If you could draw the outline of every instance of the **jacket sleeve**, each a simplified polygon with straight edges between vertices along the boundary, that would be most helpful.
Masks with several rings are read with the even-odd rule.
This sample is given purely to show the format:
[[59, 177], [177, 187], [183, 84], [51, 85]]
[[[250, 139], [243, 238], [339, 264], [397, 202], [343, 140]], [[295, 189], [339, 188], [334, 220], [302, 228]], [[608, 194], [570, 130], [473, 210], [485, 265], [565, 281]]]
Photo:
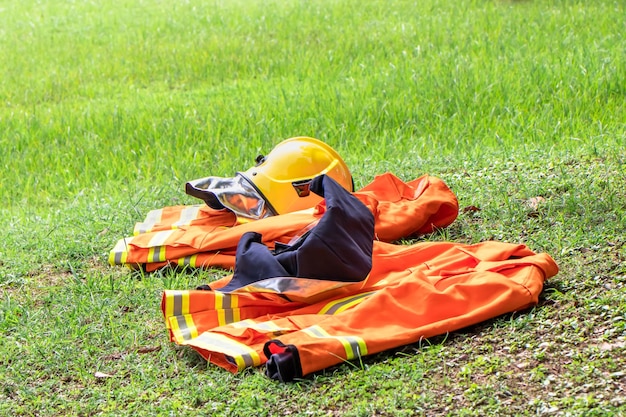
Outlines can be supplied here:
[[[287, 381], [343, 362], [415, 342], [423, 339], [453, 331], [511, 312], [525, 309], [536, 304], [545, 279], [556, 274], [558, 270], [552, 258], [545, 254], [531, 255], [499, 261], [491, 260], [475, 262], [474, 253], [470, 250], [465, 253], [465, 263], [457, 262], [455, 270], [439, 271], [434, 275], [423, 269], [416, 269], [411, 272], [404, 271], [404, 278], [399, 271], [388, 275], [386, 279], [395, 283], [372, 291], [352, 308], [333, 315], [326, 315], [318, 322], [270, 341], [264, 345], [264, 353], [267, 358], [266, 373], [270, 378]], [[491, 248], [510, 249], [502, 243]]]
[[[326, 208], [324, 201], [314, 209], [280, 215], [242, 224], [238, 223], [233, 213], [226, 210], [214, 210], [202, 205], [166, 207], [150, 211], [144, 221], [136, 224], [133, 236], [119, 239], [109, 254], [109, 264], [114, 265], [124, 265], [133, 268], [140, 267], [149, 272], [170, 265], [197, 267], [207, 267], [214, 266], [228, 268], [234, 266], [234, 256], [237, 244], [243, 234], [250, 231], [263, 234], [264, 244], [272, 247], [275, 242], [287, 243], [323, 215]], [[375, 221], [375, 239], [388, 242], [418, 234], [431, 233], [434, 229], [446, 227], [454, 221], [458, 214], [458, 203], [454, 194], [440, 178], [426, 175], [405, 183], [390, 173], [378, 176], [369, 184], [353, 194], [373, 213]]]
[[544, 281], [558, 273], [558, 266], [548, 254], [534, 254], [526, 246], [497, 242], [485, 242], [474, 245], [465, 245], [448, 242], [424, 242], [409, 246], [378, 243], [371, 275], [366, 285], [356, 284], [347, 292], [343, 291], [312, 304], [287, 300], [278, 294], [262, 293], [225, 294], [218, 291], [164, 291], [162, 308], [171, 339], [177, 343], [190, 346], [211, 362], [232, 372], [238, 372], [248, 367], [266, 364], [267, 376], [282, 381], [289, 381], [337, 364], [456, 330], [510, 312], [524, 309], [537, 303]]
[[389, 172], [378, 176], [369, 184], [355, 193], [373, 213], [375, 218], [375, 233], [378, 240], [388, 242], [416, 235], [430, 233], [436, 229], [446, 227], [453, 223], [457, 216], [459, 207], [456, 196], [442, 180], [433, 176], [425, 175], [408, 182], [404, 182]]

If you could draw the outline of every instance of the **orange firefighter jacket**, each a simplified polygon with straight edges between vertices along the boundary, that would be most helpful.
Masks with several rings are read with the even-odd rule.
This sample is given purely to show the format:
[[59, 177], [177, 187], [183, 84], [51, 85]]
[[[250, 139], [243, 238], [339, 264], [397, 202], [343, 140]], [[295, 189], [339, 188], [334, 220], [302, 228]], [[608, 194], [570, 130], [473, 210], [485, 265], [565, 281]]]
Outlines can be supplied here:
[[[132, 268], [141, 267], [150, 272], [168, 265], [199, 267], [220, 267], [228, 269], [234, 267], [237, 244], [244, 233], [263, 231], [263, 243], [272, 248], [276, 242], [287, 243], [304, 232], [323, 216], [326, 207], [323, 202], [313, 209], [271, 217], [249, 222], [239, 222], [235, 214], [227, 210], [214, 210], [205, 205], [173, 206], [151, 211], [143, 222], [137, 223], [134, 229], [134, 236], [120, 239], [109, 254], [109, 264], [114, 265], [125, 265]], [[449, 226], [458, 216], [458, 203], [455, 195], [442, 180], [436, 177], [425, 175], [405, 183], [390, 172], [376, 177], [370, 184], [353, 193], [374, 214], [376, 239], [389, 242], [402, 238], [431, 232], [435, 229]]]
[[[458, 211], [456, 198], [440, 179], [425, 176], [406, 184], [389, 173], [354, 194], [374, 214], [376, 239], [373, 243], [372, 267], [366, 280], [329, 290], [316, 297], [300, 299], [269, 292], [220, 292], [232, 279], [232, 274], [210, 284], [206, 290], [165, 290], [161, 305], [171, 340], [193, 348], [209, 361], [232, 372], [265, 364], [266, 374], [273, 379], [288, 381], [337, 364], [455, 330], [510, 312], [525, 309], [537, 303], [544, 281], [558, 273], [558, 267], [550, 255], [533, 253], [526, 245], [495, 242], [485, 242], [473, 245], [447, 242], [425, 242], [412, 245], [397, 245], [384, 242], [446, 226], [454, 220]], [[161, 218], [154, 221], [148, 219], [137, 227], [146, 231], [124, 242], [125, 254], [117, 246], [112, 253], [113, 263], [162, 265], [197, 253], [200, 248], [214, 257], [196, 265], [232, 266], [237, 243], [244, 232], [253, 231], [260, 234], [268, 246], [275, 240], [284, 241], [297, 236], [324, 213], [324, 203], [312, 211], [294, 213], [227, 227], [215, 224], [191, 227], [182, 225], [177, 215], [173, 217], [178, 224], [175, 229]], [[144, 242], [159, 239], [134, 240], [160, 231], [179, 232], [179, 240], [162, 240], [161, 246]], [[225, 214], [198, 210], [208, 213], [198, 221], [208, 223]], [[186, 236], [195, 229], [203, 227], [204, 232]], [[219, 252], [219, 248], [227, 248], [227, 253]]]
[[267, 293], [221, 293], [218, 289], [229, 281], [230, 276], [210, 285], [212, 290], [164, 291], [162, 298], [162, 309], [172, 342], [192, 347], [209, 361], [232, 372], [265, 364], [267, 376], [282, 381], [289, 381], [342, 362], [415, 342], [421, 339], [443, 334], [510, 312], [525, 309], [537, 303], [544, 281], [558, 272], [557, 266], [549, 254], [536, 254], [524, 245], [489, 241], [473, 245], [444, 242], [425, 242], [412, 245], [398, 245], [374, 241], [371, 272], [366, 280], [325, 294], [325, 298], [311, 301], [289, 301], [279, 294]]

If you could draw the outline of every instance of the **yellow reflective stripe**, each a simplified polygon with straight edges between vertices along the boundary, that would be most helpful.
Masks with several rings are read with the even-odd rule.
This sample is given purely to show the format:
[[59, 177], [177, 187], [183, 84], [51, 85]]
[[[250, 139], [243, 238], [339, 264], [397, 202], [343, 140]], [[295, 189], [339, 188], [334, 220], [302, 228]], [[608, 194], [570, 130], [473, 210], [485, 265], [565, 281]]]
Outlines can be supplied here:
[[193, 340], [193, 345], [209, 351], [222, 353], [233, 359], [239, 371], [249, 367], [259, 366], [261, 362], [259, 354], [248, 346], [219, 333], [204, 332]]
[[240, 321], [240, 310], [238, 307], [238, 303], [239, 299], [237, 295], [232, 295], [231, 298], [232, 315], [232, 319], [231, 323]]
[[179, 315], [184, 314], [189, 312], [187, 311], [183, 311], [182, 304], [183, 306], [182, 298], [183, 300], [183, 293], [188, 291], [173, 290], [171, 291], [167, 291], [166, 296], [166, 300], [170, 302], [171, 308], [170, 315], [174, 316], [175, 315]]
[[177, 262], [179, 266], [190, 266], [194, 268], [196, 267], [197, 260], [198, 254], [193, 254], [195, 255], [187, 256], [178, 259]]
[[165, 291], [165, 316], [168, 320], [167, 319], [167, 324], [169, 324], [169, 318], [173, 316], [174, 315], [175, 293], [178, 291]]
[[134, 229], [133, 234], [136, 235], [150, 232], [155, 225], [160, 222], [162, 217], [163, 209], [158, 209], [154, 210], [151, 210], [146, 217], [145, 221], [140, 223], [136, 224]]
[[174, 230], [163, 230], [165, 231], [154, 232], [154, 233], [148, 244], [149, 248], [147, 262], [162, 262], [166, 260], [166, 248], [164, 244], [167, 240], [174, 232]]
[[348, 335], [344, 336], [334, 336], [329, 334], [322, 328], [316, 325], [301, 330], [312, 337], [319, 338], [329, 338], [338, 340], [344, 347], [346, 354], [346, 359], [350, 360], [358, 357], [367, 355], [367, 346], [364, 340], [357, 336]]
[[177, 340], [188, 340], [197, 337], [198, 332], [194, 322], [193, 317], [190, 313], [190, 291], [165, 291], [165, 305], [166, 327], [172, 331]]
[[128, 245], [132, 240], [132, 237], [130, 238], [119, 239], [114, 248], [110, 251], [109, 256], [109, 264], [113, 266], [116, 265], [121, 265], [125, 264], [127, 259], [128, 253], [127, 249]]
[[198, 335], [198, 331], [194, 321], [193, 320], [193, 316], [189, 314], [184, 314], [170, 317], [169, 321], [170, 329], [173, 333], [174, 337], [178, 343], [182, 343], [184, 341], [188, 341], [197, 337]]
[[148, 252], [148, 254], [146, 262], [161, 262], [165, 261], [165, 252], [164, 248], [160, 247], [151, 247]]
[[235, 294], [227, 294], [216, 291], [214, 292], [215, 302], [215, 309], [217, 314], [218, 322], [220, 326], [240, 321], [240, 310], [238, 307], [238, 296]]
[[170, 316], [166, 322], [166, 326], [171, 332], [174, 338], [177, 343], [181, 343], [184, 339], [182, 336], [181, 331], [177, 317], [173, 316]]
[[181, 210], [179, 220], [171, 224], [172, 229], [176, 229], [182, 226], [189, 225], [192, 221], [196, 219], [201, 206], [202, 205], [195, 205], [191, 206], [188, 206]]
[[368, 354], [366, 342], [362, 338], [355, 336], [344, 336], [352, 348], [353, 347], [355, 350], [354, 355], [351, 359], [358, 357], [367, 355]]
[[328, 303], [317, 313], [320, 314], [325, 314], [332, 315], [337, 314], [350, 308], [362, 302], [368, 297], [377, 291], [372, 291], [370, 292], [350, 296], [335, 300]]
[[351, 346], [349, 342], [342, 337], [332, 336], [319, 326], [314, 325], [308, 328], [303, 329], [304, 332], [313, 337], [322, 339], [329, 338], [338, 340], [343, 345], [346, 352], [346, 358], [350, 359], [354, 358], [354, 351]]
[[183, 335], [185, 338], [185, 340], [197, 338], [198, 336], [198, 331], [193, 320], [193, 316], [190, 314], [185, 314], [183, 317], [185, 321], [186, 329], [187, 332]]
[[215, 300], [215, 309], [217, 314], [218, 324], [221, 326], [226, 324], [225, 313], [223, 309], [223, 304], [224, 294], [216, 291], [214, 296]]
[[169, 318], [169, 326], [172, 333], [177, 343], [182, 343], [187, 340], [190, 340], [191, 338], [190, 334], [192, 329], [195, 330], [195, 325], [191, 320], [191, 330], [188, 324], [186, 317], [183, 315], [179, 315], [177, 316], [173, 316]]
[[180, 295], [182, 299], [181, 302], [181, 313], [184, 314], [189, 314], [190, 312], [190, 295], [189, 291], [185, 291], [180, 293]]

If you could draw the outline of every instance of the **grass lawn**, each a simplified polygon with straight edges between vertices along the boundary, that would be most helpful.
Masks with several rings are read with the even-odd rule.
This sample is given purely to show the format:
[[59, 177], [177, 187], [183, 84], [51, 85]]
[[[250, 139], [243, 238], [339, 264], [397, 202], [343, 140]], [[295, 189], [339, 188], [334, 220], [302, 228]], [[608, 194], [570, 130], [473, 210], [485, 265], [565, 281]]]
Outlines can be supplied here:
[[[0, 5], [0, 220], [5, 226], [0, 247], [0, 415], [50, 416], [69, 415], [317, 415], [324, 416], [501, 415], [609, 416], [626, 414], [626, 48], [625, 3], [613, 0], [552, 0], [296, 1], [101, 0], [97, 2], [5, 0]], [[273, 383], [258, 368], [234, 375], [208, 364], [192, 351], [169, 343], [159, 306], [163, 289], [188, 289], [226, 274], [219, 270], [159, 271], [146, 275], [107, 265], [108, 253], [118, 239], [131, 235], [133, 226], [155, 207], [198, 202], [183, 192], [184, 181], [208, 175], [228, 176], [251, 165], [257, 153], [271, 149], [279, 140], [298, 135], [314, 136], [332, 145], [350, 166], [358, 189], [387, 170], [408, 181], [426, 173], [442, 178], [459, 197], [461, 210], [455, 223], [443, 231], [403, 242], [446, 240], [468, 243], [490, 240], [525, 243], [536, 252], [547, 252], [559, 263], [560, 273], [547, 282], [538, 306], [449, 334], [338, 366], [289, 384]]]

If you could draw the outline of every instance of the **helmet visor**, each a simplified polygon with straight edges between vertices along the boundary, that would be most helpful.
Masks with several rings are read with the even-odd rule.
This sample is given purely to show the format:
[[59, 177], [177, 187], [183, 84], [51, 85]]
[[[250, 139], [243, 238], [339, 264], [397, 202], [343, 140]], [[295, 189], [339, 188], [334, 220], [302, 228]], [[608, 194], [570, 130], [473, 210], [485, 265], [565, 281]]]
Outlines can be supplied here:
[[271, 216], [274, 214], [260, 192], [244, 177], [238, 173], [233, 178], [213, 177], [208, 177], [187, 182], [185, 188], [186, 194], [202, 199], [210, 207], [218, 210], [227, 209], [233, 212], [239, 217], [255, 220]]

